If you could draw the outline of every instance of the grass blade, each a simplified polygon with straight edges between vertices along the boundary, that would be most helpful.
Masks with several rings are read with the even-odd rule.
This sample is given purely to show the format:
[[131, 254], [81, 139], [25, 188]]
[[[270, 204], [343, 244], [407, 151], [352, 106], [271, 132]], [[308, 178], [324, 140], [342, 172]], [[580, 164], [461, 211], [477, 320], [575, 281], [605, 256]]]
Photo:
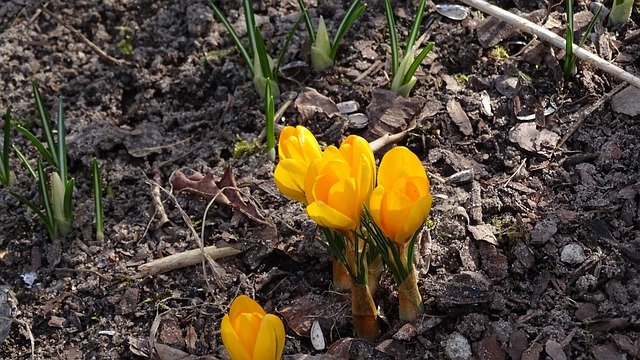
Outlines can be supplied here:
[[35, 204], [21, 195], [11, 190], [8, 190], [10, 194], [20, 202], [32, 210], [40, 219], [44, 223], [46, 228], [49, 235], [52, 240], [55, 238], [55, 225], [48, 220], [43, 212], [35, 206]]
[[298, 0], [298, 4], [301, 11], [301, 18], [303, 18], [305, 22], [305, 24], [309, 37], [311, 44], [315, 44], [315, 33], [312, 24], [310, 16], [306, 7], [304, 3], [304, 0]]
[[68, 175], [67, 155], [66, 136], [66, 131], [64, 121], [64, 116], [63, 101], [61, 97], [58, 102], [57, 129], [58, 132], [57, 147], [58, 171], [62, 182], [66, 182]]
[[45, 224], [48, 230], [53, 227], [53, 232], [50, 231], [50, 235], [53, 234], [51, 238], [53, 241], [57, 235], [57, 229], [55, 221], [55, 217], [53, 207], [48, 189], [47, 182], [47, 178], [44, 172], [42, 163], [39, 158], [37, 166], [38, 176], [39, 190], [43, 204], [44, 212]]
[[416, 71], [418, 67], [422, 62], [430, 51], [434, 48], [434, 42], [431, 42], [422, 50], [414, 60], [404, 76], [402, 82], [403, 85], [409, 81]]
[[406, 46], [405, 54], [412, 48], [416, 40], [419, 33], [419, 29], [422, 22], [423, 17], [426, 4], [426, 0], [422, 0], [416, 13], [416, 16], [410, 32], [408, 40]]
[[[257, 48], [257, 44], [256, 33], [257, 29], [254, 16], [252, 0], [243, 0], [243, 7], [245, 14], [245, 20], [248, 38], [249, 38], [251, 51], [254, 58], [259, 55], [256, 54]], [[266, 74], [262, 74], [266, 76], [267, 78]]]
[[565, 10], [567, 19], [566, 30], [566, 45], [565, 52], [566, 52], [563, 66], [563, 70], [565, 78], [571, 78], [575, 64], [574, 56], [573, 51], [574, 29], [574, 17], [573, 0], [566, 0], [566, 10]]
[[274, 106], [274, 97], [273, 99], [269, 78], [267, 78], [265, 96], [265, 106], [266, 128], [267, 156], [270, 161], [275, 163], [275, 155], [274, 114], [275, 111]]
[[360, 0], [353, 0], [350, 6], [337, 29], [336, 34], [332, 43], [331, 48], [331, 54], [330, 59], [335, 60], [338, 48], [340, 44], [346, 33], [356, 20], [362, 13], [366, 9], [366, 4], [362, 4]]
[[[303, 20], [303, 16], [301, 16], [296, 22], [291, 29], [287, 36], [280, 52], [278, 56], [277, 62], [275, 68], [275, 72], [279, 71], [285, 54], [292, 40], [295, 33], [299, 26], [301, 21]], [[301, 1], [303, 0], [298, 0]]]
[[579, 43], [579, 47], [583, 47], [587, 39], [589, 34], [592, 32], [598, 19], [599, 19], [600, 14], [603, 7], [601, 5], [593, 18], [589, 22], [585, 32]]
[[104, 241], [104, 219], [102, 191], [102, 181], [99, 166], [96, 158], [93, 158], [93, 162], [92, 166], [93, 170], [93, 175], [92, 180], [93, 184], [94, 206], [95, 217], [96, 225], [96, 241]]
[[57, 153], [55, 152], [56, 146], [50, 121], [46, 110], [43, 103], [41, 94], [38, 86], [36, 82], [32, 82], [32, 86], [37, 110], [39, 116], [43, 131], [48, 147], [49, 158], [47, 158], [48, 162], [50, 157], [54, 162], [50, 164], [59, 169], [59, 160], [57, 157]]
[[269, 58], [263, 38], [258, 28], [256, 26], [253, 33], [254, 39], [256, 46], [255, 50], [256, 54], [253, 55], [258, 57], [260, 66], [262, 71], [262, 75], [263, 77], [275, 80], [272, 71], [272, 66], [270, 63]]
[[390, 40], [392, 60], [391, 65], [391, 78], [393, 79], [398, 68], [399, 64], [399, 59], [397, 38], [397, 34], [395, 26], [395, 22], [392, 8], [389, 0], [385, 0], [385, 12], [387, 20], [388, 27]]
[[11, 178], [9, 163], [10, 139], [11, 115], [11, 105], [6, 110], [4, 118], [3, 137], [3, 150], [0, 156], [1, 157], [0, 164], [0, 182], [5, 185], [9, 185]]
[[37, 149], [44, 159], [53, 166], [57, 167], [57, 163], [53, 156], [53, 153], [49, 149], [45, 148], [44, 144], [27, 129], [19, 125], [18, 124], [17, 128]]
[[37, 175], [33, 168], [29, 163], [26, 158], [14, 144], [13, 148], [18, 157], [22, 162], [30, 173], [34, 179], [37, 179]]
[[218, 20], [220, 21], [229, 33], [233, 41], [236, 48], [242, 57], [245, 63], [249, 70], [252, 78], [254, 75], [254, 70], [253, 63], [249, 54], [244, 47], [242, 43], [234, 29], [226, 17], [218, 7], [214, 4], [212, 0], [208, 0], [209, 4]]

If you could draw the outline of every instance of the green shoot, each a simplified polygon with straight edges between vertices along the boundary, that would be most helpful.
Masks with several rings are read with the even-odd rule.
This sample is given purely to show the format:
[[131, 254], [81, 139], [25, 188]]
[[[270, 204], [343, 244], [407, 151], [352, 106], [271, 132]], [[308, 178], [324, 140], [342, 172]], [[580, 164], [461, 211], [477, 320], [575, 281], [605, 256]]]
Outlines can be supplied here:
[[618, 26], [626, 23], [630, 18], [634, 2], [634, 0], [614, 0], [611, 11], [609, 15], [609, 26]]
[[290, 32], [280, 53], [277, 63], [269, 56], [261, 33], [255, 23], [252, 0], [243, 0], [243, 6], [250, 50], [246, 49], [230, 22], [224, 14], [213, 2], [213, 0], [207, 0], [215, 15], [229, 33], [233, 40], [234, 44], [244, 61], [250, 73], [257, 91], [262, 98], [265, 98], [266, 84], [268, 78], [270, 84], [272, 93], [275, 98], [279, 98], [280, 92], [277, 82], [277, 72], [283, 57], [296, 29], [299, 25], [299, 21], [294, 25]]
[[265, 105], [266, 129], [267, 157], [271, 162], [275, 163], [275, 154], [274, 125], [275, 121], [274, 120], [275, 107], [274, 106], [274, 99], [272, 95], [271, 90], [270, 82], [268, 80], [266, 84]]
[[70, 231], [73, 218], [72, 205], [71, 207], [73, 188], [75, 183], [74, 179], [68, 179], [66, 136], [66, 132], [64, 124], [64, 114], [63, 103], [61, 98], [58, 103], [57, 128], [57, 142], [54, 135], [37, 83], [33, 82], [32, 86], [37, 110], [46, 140], [46, 146], [26, 128], [18, 126], [19, 130], [29, 139], [46, 161], [56, 168], [57, 172], [52, 173], [47, 180], [41, 159], [38, 159], [37, 174], [33, 169], [25, 157], [18, 149], [14, 147], [16, 153], [30, 173], [38, 180], [40, 193], [43, 204], [44, 211], [40, 210], [34, 203], [22, 196], [12, 191], [9, 192], [21, 202], [33, 210], [45, 224], [52, 240], [56, 239], [59, 234], [64, 236]]
[[96, 158], [93, 158], [92, 168], [93, 170], [93, 175], [92, 180], [93, 184], [94, 204], [96, 227], [96, 240], [102, 242], [104, 239], [104, 221], [102, 197], [102, 181], [100, 173], [99, 165]]
[[343, 18], [337, 30], [333, 41], [330, 41], [323, 18], [320, 17], [318, 26], [317, 35], [314, 31], [308, 11], [303, 0], [298, 0], [302, 15], [305, 21], [305, 25], [312, 44], [311, 51], [312, 65], [317, 71], [321, 71], [333, 66], [338, 48], [346, 33], [360, 15], [365, 10], [366, 6], [361, 0], [353, 0]]
[[5, 113], [4, 119], [3, 136], [3, 144], [2, 151], [0, 154], [0, 183], [6, 186], [10, 185], [11, 179], [11, 174], [9, 166], [10, 139], [11, 115], [11, 107], [8, 107]]
[[416, 47], [420, 44], [416, 44], [420, 25], [422, 21], [426, 4], [426, 0], [421, 0], [415, 19], [410, 31], [402, 61], [399, 60], [400, 47], [399, 47], [392, 6], [389, 0], [385, 0], [385, 10], [389, 32], [392, 58], [391, 69], [391, 90], [404, 97], [407, 97], [417, 81], [417, 79], [414, 75], [419, 66], [434, 46], [434, 43], [430, 43], [425, 47], [415, 56]]
[[[565, 51], [566, 53], [563, 65], [563, 70], [565, 79], [568, 79], [574, 76], [577, 72], [577, 65], [576, 67], [577, 58], [573, 52], [574, 32], [574, 11], [573, 7], [574, 3], [573, 0], [567, 0], [566, 5], [566, 15], [567, 19], [566, 30], [566, 47]], [[586, 41], [587, 37], [593, 29], [599, 17], [602, 7], [599, 7], [598, 11], [589, 23], [585, 32], [578, 46], [582, 47]]]

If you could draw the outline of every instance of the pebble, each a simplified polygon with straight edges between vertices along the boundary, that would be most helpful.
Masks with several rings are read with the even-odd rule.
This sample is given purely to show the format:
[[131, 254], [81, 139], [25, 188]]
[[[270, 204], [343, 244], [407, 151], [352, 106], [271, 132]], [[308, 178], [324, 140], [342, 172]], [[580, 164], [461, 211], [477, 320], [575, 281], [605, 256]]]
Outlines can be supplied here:
[[586, 258], [584, 251], [580, 245], [575, 243], [570, 243], [572, 244], [568, 244], [562, 249], [560, 257], [562, 262], [574, 265], [582, 263]]
[[471, 345], [467, 339], [461, 334], [457, 332], [454, 332], [445, 339], [442, 345], [443, 345], [444, 351], [447, 357], [452, 360], [462, 360], [471, 359], [472, 355]]

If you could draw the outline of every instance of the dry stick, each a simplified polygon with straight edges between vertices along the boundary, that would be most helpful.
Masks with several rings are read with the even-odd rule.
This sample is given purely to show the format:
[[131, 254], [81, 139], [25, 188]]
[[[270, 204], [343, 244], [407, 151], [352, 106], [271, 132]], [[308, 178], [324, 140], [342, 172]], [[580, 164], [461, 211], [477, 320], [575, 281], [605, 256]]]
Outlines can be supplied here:
[[[490, 4], [482, 0], [460, 0], [461, 2], [493, 16], [511, 25], [515, 26], [522, 31], [533, 35], [559, 48], [565, 49], [566, 44], [566, 40], [552, 32], [542, 27], [516, 15], [505, 10]], [[617, 78], [640, 89], [640, 78], [639, 78], [608, 62], [588, 51], [574, 44], [573, 51], [576, 57], [592, 65]]]
[[395, 134], [388, 133], [383, 135], [379, 138], [369, 143], [373, 153], [377, 152], [384, 147], [388, 145], [399, 141], [403, 139], [409, 132], [416, 128], [416, 125], [414, 121], [407, 129]]
[[600, 107], [603, 103], [607, 101], [615, 94], [622, 89], [626, 85], [623, 83], [618, 85], [613, 89], [609, 92], [600, 97], [596, 102], [588, 106], [581, 109], [573, 116], [578, 118], [576, 122], [572, 126], [569, 130], [557, 144], [554, 150], [554, 154], [568, 139], [582, 124], [588, 116]]
[[132, 277], [135, 279], [155, 275], [182, 268], [195, 265], [199, 263], [204, 259], [203, 250], [210, 258], [214, 260], [235, 255], [241, 252], [240, 250], [230, 247], [219, 248], [215, 246], [209, 246], [202, 249], [195, 249], [172, 255], [159, 259], [153, 261], [139, 266], [137, 274]]
[[70, 31], [82, 41], [95, 51], [99, 56], [109, 61], [121, 66], [126, 65], [131, 65], [130, 63], [124, 60], [114, 58], [109, 55], [88, 39], [81, 33], [71, 26], [63, 21], [56, 15], [44, 7], [40, 7], [41, 10], [52, 18], [61, 25], [68, 29]]

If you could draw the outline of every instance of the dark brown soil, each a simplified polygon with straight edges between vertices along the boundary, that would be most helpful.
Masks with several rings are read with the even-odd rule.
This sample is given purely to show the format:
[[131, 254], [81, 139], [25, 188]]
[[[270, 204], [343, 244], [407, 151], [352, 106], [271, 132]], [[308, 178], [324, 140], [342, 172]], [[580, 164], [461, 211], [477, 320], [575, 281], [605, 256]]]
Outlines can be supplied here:
[[[353, 339], [347, 296], [332, 292], [330, 258], [316, 241], [321, 235], [302, 207], [280, 195], [273, 182], [273, 166], [259, 148], [234, 157], [236, 145], [245, 140], [251, 144], [264, 128], [263, 106], [228, 35], [204, 0], [61, 1], [7, 0], [0, 5], [0, 111], [12, 106], [14, 120], [40, 135], [31, 92], [31, 81], [37, 82], [53, 115], [58, 97], [64, 99], [71, 175], [76, 178], [74, 231], [58, 243], [52, 242], [40, 220], [2, 188], [0, 194], [0, 311], [0, 334], [7, 329], [8, 335], [0, 344], [0, 359], [111, 359], [152, 357], [162, 359], [228, 358], [220, 339], [219, 324], [231, 301], [243, 292], [285, 319], [287, 359], [323, 358], [528, 359], [631, 359], [640, 356], [640, 118], [613, 111], [612, 101], [622, 87], [617, 79], [580, 63], [577, 77], [565, 82], [558, 71], [563, 51], [545, 45], [524, 47], [533, 38], [512, 29], [501, 36], [483, 26], [489, 17], [473, 10], [467, 20], [455, 21], [437, 15], [430, 1], [422, 30], [436, 46], [418, 72], [419, 81], [408, 102], [380, 103], [387, 81], [389, 54], [382, 1], [367, 0], [368, 8], [345, 39], [334, 68], [320, 74], [306, 67], [289, 70], [279, 82], [284, 97], [294, 97], [308, 86], [337, 103], [354, 99], [370, 121], [366, 130], [352, 130], [344, 120], [319, 115], [305, 119], [293, 105], [286, 111], [282, 125], [306, 125], [324, 144], [335, 144], [352, 132], [374, 141], [381, 133], [380, 120], [388, 106], [401, 107], [405, 115], [392, 129], [399, 132], [415, 121], [415, 128], [398, 144], [410, 147], [423, 161], [432, 182], [431, 247], [420, 249], [417, 268], [428, 314], [410, 325], [399, 322], [392, 278], [385, 276], [375, 297], [388, 323], [375, 344]], [[208, 200], [185, 192], [171, 192], [170, 178], [175, 172], [211, 174], [217, 181], [230, 166], [246, 204], [254, 205], [267, 223], [215, 202], [203, 220]], [[137, 277], [140, 264], [199, 247], [190, 225], [206, 245], [231, 246], [243, 252], [218, 261], [217, 280], [210, 265], [188, 267], [153, 276]], [[296, 1], [257, 1], [255, 13], [273, 56], [298, 16]], [[632, 72], [640, 66], [638, 11], [627, 25], [604, 33], [590, 50], [604, 52], [602, 44], [611, 44], [612, 62]], [[106, 239], [102, 242], [94, 240], [91, 160], [99, 160], [105, 184]], [[310, 2], [313, 17], [324, 15], [331, 33], [337, 25], [347, 1]], [[11, 189], [37, 200], [37, 186], [13, 154], [10, 162], [16, 178]], [[405, 38], [416, 4], [402, 0], [394, 4], [400, 37]], [[299, 28], [283, 63], [307, 60], [304, 27]], [[496, 5], [526, 15], [547, 7], [543, 1], [500, 1]], [[318, 319], [330, 349], [314, 350], [309, 337], [309, 322]], [[235, 24], [243, 24], [241, 1], [216, 1]], [[35, 164], [37, 151], [14, 129], [12, 142]], [[538, 18], [544, 21], [562, 26], [562, 5]], [[121, 41], [129, 41], [134, 54], [124, 55]], [[588, 9], [584, 1], [578, 2], [575, 13]], [[88, 44], [93, 43], [108, 56], [101, 55]], [[44, 5], [56, 18], [39, 10]], [[510, 57], [498, 56], [502, 48]], [[35, 273], [33, 283], [25, 275]]]

